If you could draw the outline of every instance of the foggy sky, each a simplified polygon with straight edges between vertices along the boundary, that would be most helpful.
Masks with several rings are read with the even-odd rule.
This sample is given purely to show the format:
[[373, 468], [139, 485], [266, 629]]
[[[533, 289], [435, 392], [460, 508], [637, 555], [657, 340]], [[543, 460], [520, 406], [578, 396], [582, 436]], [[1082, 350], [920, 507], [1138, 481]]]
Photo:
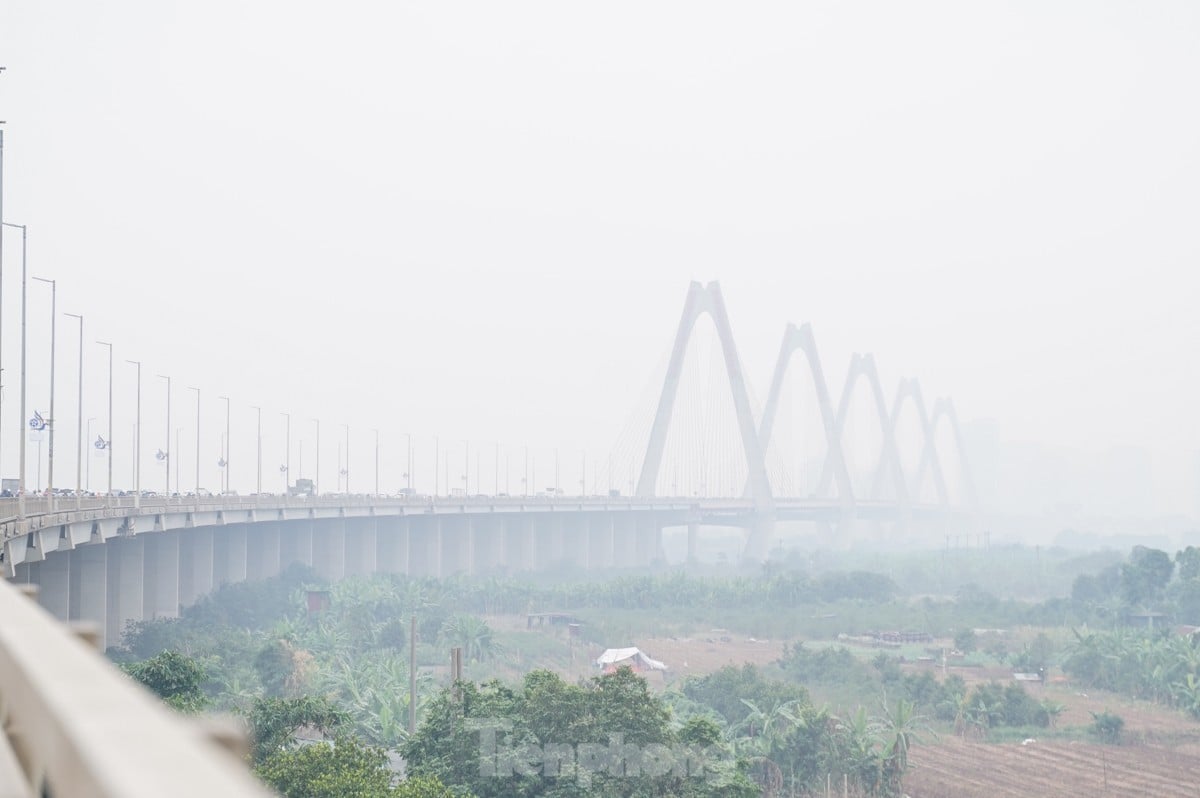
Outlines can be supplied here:
[[[994, 419], [1002, 440], [1096, 452], [1139, 446], [1154, 454], [1160, 511], [1191, 511], [1200, 437], [1200, 375], [1196, 363], [1200, 192], [1200, 10], [1193, 2], [648, 4], [156, 2], [0, 4], [0, 119], [5, 119], [5, 217], [30, 226], [30, 273], [59, 279], [59, 310], [85, 314], [85, 416], [105, 416], [107, 365], [96, 338], [115, 343], [116, 444], [129, 447], [134, 389], [128, 358], [143, 360], [143, 450], [162, 446], [164, 374], [173, 375], [173, 426], [182, 426], [185, 488], [190, 484], [195, 386], [202, 388], [205, 486], [216, 487], [214, 461], [227, 394], [234, 404], [235, 488], [252, 489], [253, 404], [264, 407], [264, 433], [275, 451], [287, 410], [297, 439], [322, 419], [322, 481], [332, 489], [335, 440], [350, 423], [357, 488], [368, 488], [372, 427], [394, 453], [408, 431], [427, 437], [604, 453], [669, 348], [689, 280], [721, 280], [743, 363], [762, 398], [785, 323], [812, 321], [834, 387], [852, 351], [874, 351], [889, 392], [900, 376], [920, 377], [927, 396], [952, 395], [962, 419]], [[3, 475], [14, 474], [19, 247], [5, 231]], [[73, 485], [77, 326], [60, 316], [58, 418], [70, 451], [59, 455]], [[49, 290], [30, 284], [30, 409], [46, 405]], [[158, 479], [146, 454], [142, 482]]]

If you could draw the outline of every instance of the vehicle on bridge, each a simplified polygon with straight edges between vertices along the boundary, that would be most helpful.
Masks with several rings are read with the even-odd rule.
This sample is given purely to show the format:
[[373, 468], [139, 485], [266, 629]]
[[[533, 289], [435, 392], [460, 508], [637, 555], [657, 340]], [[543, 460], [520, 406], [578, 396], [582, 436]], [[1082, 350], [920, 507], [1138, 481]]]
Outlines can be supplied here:
[[288, 496], [311, 496], [315, 495], [315, 488], [313, 480], [299, 477], [293, 485], [288, 487]]

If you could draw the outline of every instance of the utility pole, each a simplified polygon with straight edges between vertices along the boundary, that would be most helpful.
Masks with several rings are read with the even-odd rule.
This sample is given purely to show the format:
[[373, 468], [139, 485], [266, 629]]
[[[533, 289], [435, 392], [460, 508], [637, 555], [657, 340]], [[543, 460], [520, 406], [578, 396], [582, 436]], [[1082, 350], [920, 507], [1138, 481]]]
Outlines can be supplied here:
[[200, 433], [201, 425], [201, 403], [200, 388], [189, 386], [189, 390], [195, 391], [196, 395], [196, 441], [195, 464], [195, 503], [199, 505], [200, 495], [200, 485], [201, 441]]
[[125, 362], [135, 365], [137, 369], [137, 393], [135, 437], [134, 446], [135, 450], [134, 471], [135, 493], [134, 507], [140, 507], [140, 423], [141, 377], [141, 361], [128, 360]]
[[171, 377], [164, 375], [157, 375], [161, 378], [166, 380], [167, 387], [166, 408], [166, 445], [164, 461], [166, 469], [166, 488], [164, 496], [168, 503], [171, 495], [170, 484], [171, 458], [171, 425], [170, 421], [171, 415], [170, 411], [171, 407]]
[[113, 431], [112, 427], [113, 411], [113, 362], [112, 343], [97, 341], [97, 343], [108, 348], [108, 424], [107, 429], [108, 439], [106, 447], [107, 453], [107, 494], [110, 498], [112, 494], [112, 467], [113, 463], [112, 456]]
[[34, 276], [33, 279], [50, 284], [52, 293], [51, 326], [50, 388], [50, 401], [49, 418], [47, 422], [50, 429], [48, 451], [48, 475], [49, 507], [52, 512], [55, 508], [54, 476], [54, 443], [57, 420], [55, 416], [55, 382], [56, 332], [56, 280]]
[[261, 407], [256, 406], [252, 408], [257, 411], [257, 467], [256, 494], [262, 494], [262, 449], [261, 426]]
[[230, 400], [228, 396], [220, 396], [219, 399], [223, 399], [226, 404], [226, 415], [225, 450], [223, 458], [223, 468], [224, 472], [223, 476], [224, 482], [223, 493], [228, 495], [230, 482], [230, 465], [231, 455], [230, 420], [231, 416], [230, 405]]
[[409, 706], [408, 729], [410, 735], [416, 732], [416, 707], [417, 703], [416, 684], [416, 654], [415, 649], [417, 637], [416, 632], [416, 617], [413, 613], [410, 622], [410, 635], [409, 648], [410, 652], [409, 665], [409, 679], [410, 701]]
[[78, 314], [66, 313], [64, 315], [78, 319], [79, 323], [79, 353], [78, 390], [77, 471], [76, 504], [77, 508], [82, 508], [82, 482], [83, 440], [83, 410], [82, 406], [83, 384], [83, 316]]

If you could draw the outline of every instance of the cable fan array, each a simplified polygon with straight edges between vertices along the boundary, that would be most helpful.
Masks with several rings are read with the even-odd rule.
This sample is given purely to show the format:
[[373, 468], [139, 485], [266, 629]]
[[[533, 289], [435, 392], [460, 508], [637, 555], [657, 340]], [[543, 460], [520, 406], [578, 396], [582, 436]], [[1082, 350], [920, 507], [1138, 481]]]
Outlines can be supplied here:
[[[949, 399], [939, 398], [928, 412], [917, 380], [901, 379], [889, 408], [872, 355], [854, 354], [836, 405], [828, 387], [810, 324], [786, 327], [765, 405], [757, 403], [734, 344], [719, 285], [694, 283], [690, 287], [673, 347], [627, 421], [609, 459], [609, 483], [635, 495], [712, 498], [746, 496], [761, 509], [770, 509], [776, 497], [836, 499], [845, 506], [861, 501], [949, 505], [953, 502], [937, 448], [939, 424], [946, 423], [953, 437], [962, 495], [952, 498], [973, 508], [976, 500], [957, 419]], [[874, 437], [864, 452], [852, 446], [859, 424], [872, 425]], [[800, 361], [809, 402], [797, 402], [793, 367]], [[901, 456], [897, 432], [915, 426], [905, 443], [918, 446], [919, 458], [908, 447]], [[701, 316], [709, 316], [714, 324], [696, 326]], [[807, 415], [798, 420], [794, 408], [799, 404]]]

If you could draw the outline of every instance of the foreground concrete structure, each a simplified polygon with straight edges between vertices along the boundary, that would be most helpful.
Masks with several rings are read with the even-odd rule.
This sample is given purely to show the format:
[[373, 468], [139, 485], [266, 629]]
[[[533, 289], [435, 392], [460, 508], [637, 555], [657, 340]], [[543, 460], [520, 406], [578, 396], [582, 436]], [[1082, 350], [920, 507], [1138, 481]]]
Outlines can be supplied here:
[[272, 793], [253, 778], [244, 760], [245, 740], [239, 729], [212, 719], [189, 719], [169, 709], [156, 697], [134, 683], [95, 651], [91, 630], [85, 625], [73, 631], [58, 623], [13, 585], [0, 581], [0, 721], [0, 794], [8, 798], [34, 798], [44, 796], [92, 796], [96, 798], [212, 798], [268, 798]]

